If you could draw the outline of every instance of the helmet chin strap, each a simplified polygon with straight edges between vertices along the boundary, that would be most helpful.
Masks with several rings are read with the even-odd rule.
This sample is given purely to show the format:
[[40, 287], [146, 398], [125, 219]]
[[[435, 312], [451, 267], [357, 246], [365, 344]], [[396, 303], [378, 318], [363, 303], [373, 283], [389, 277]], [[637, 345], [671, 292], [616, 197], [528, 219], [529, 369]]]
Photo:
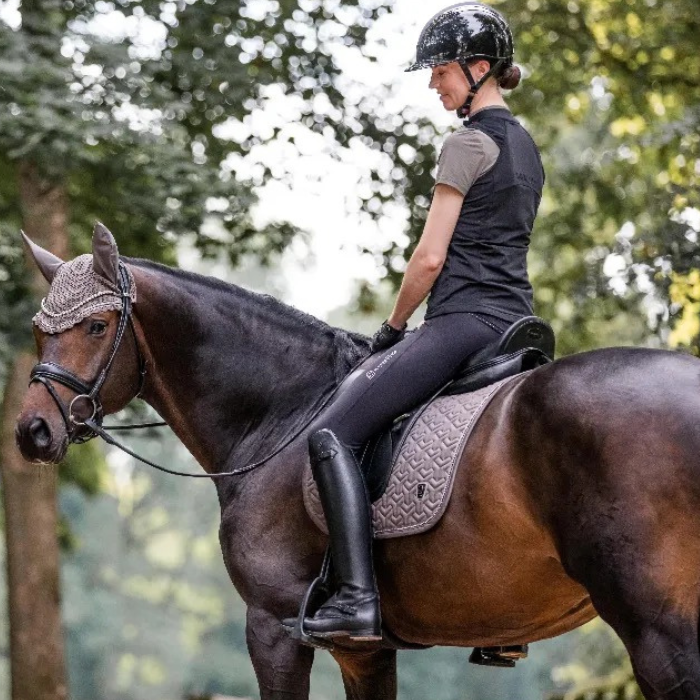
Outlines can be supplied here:
[[489, 78], [497, 72], [504, 62], [504, 59], [499, 59], [490, 69], [489, 71], [482, 76], [480, 80], [475, 81], [469, 67], [466, 63], [459, 63], [470, 85], [470, 89], [466, 101], [457, 111], [457, 116], [463, 119], [469, 118], [472, 102], [478, 91]]

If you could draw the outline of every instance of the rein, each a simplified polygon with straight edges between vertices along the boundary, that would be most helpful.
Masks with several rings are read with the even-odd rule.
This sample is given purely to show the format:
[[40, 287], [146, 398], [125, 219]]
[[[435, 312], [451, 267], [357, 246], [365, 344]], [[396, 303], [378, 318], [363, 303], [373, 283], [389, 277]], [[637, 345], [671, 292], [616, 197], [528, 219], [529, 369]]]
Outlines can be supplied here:
[[[167, 426], [164, 421], [116, 426], [102, 426], [104, 413], [99, 393], [106, 380], [125, 334], [127, 324], [131, 328], [139, 369], [139, 387], [135, 397], [140, 397], [145, 381], [146, 365], [139, 347], [132, 317], [131, 284], [125, 266], [119, 262], [119, 290], [122, 301], [119, 323], [109, 358], [92, 386], [86, 383], [70, 371], [55, 363], [37, 363], [30, 373], [30, 383], [39, 382], [44, 385], [60, 411], [67, 431], [69, 443], [82, 444], [98, 436], [107, 443], [121, 450], [135, 459], [157, 470], [174, 475], [195, 478], [220, 478], [244, 474], [264, 465], [286, 447], [301, 434], [335, 395], [340, 385], [335, 388], [306, 422], [290, 437], [264, 459], [227, 472], [197, 474], [177, 471], [159, 465], [139, 455], [117, 440], [107, 432]], [[66, 408], [51, 382], [56, 382], [72, 390], [77, 394]], [[79, 409], [82, 402], [87, 405], [87, 410], [81, 418]], [[364, 356], [350, 369], [350, 373], [365, 360]]]

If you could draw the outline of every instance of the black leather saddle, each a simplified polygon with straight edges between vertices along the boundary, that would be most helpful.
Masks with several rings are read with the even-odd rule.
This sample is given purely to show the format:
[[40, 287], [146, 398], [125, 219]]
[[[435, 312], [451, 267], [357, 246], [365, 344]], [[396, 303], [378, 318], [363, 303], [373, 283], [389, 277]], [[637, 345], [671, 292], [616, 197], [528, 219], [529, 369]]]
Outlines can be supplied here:
[[367, 442], [358, 458], [367, 484], [371, 502], [376, 501], [383, 493], [387, 484], [395, 451], [425, 405], [440, 395], [452, 395], [472, 392], [506, 378], [551, 362], [555, 351], [555, 336], [550, 324], [535, 315], [520, 319], [512, 324], [498, 340], [466, 358], [453, 379], [426, 402], [410, 412], [396, 418], [390, 428]]

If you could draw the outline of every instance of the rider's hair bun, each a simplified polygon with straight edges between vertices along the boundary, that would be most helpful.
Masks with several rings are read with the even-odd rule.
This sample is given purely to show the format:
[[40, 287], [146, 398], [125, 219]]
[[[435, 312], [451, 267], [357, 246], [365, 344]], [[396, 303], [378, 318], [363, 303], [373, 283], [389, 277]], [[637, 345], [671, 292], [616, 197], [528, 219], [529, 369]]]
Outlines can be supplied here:
[[506, 67], [498, 80], [500, 87], [507, 90], [512, 90], [519, 85], [521, 78], [521, 69], [516, 65], [511, 65]]

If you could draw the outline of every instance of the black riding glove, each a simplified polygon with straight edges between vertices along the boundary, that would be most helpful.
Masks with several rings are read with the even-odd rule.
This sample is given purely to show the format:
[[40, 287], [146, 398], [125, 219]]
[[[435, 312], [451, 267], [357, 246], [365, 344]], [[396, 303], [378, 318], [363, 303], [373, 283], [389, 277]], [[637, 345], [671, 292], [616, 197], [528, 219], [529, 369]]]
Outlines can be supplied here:
[[380, 328], [375, 334], [372, 339], [371, 346], [371, 352], [375, 353], [390, 347], [402, 340], [405, 334], [406, 324], [399, 330], [395, 329], [385, 321]]

